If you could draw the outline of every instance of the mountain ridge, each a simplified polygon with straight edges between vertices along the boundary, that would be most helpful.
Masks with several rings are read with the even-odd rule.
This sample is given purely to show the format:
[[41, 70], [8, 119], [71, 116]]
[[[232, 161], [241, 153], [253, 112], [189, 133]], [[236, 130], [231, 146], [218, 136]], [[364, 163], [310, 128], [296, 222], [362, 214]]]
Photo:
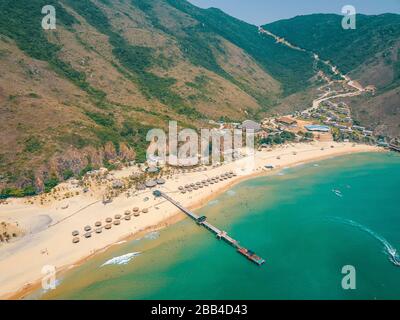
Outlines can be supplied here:
[[[27, 195], [49, 189], [57, 182], [73, 176], [80, 176], [91, 169], [105, 166], [112, 169], [124, 162], [145, 160], [146, 132], [151, 127], [165, 128], [169, 120], [177, 120], [183, 128], [209, 127], [208, 120], [240, 121], [249, 118], [259, 119], [266, 114], [288, 112], [307, 107], [317, 86], [317, 71], [309, 52], [297, 52], [258, 32], [257, 27], [230, 16], [217, 8], [201, 9], [184, 0], [75, 0], [23, 0], [17, 1], [5, 0], [0, 3], [0, 66], [4, 71], [0, 77], [0, 125], [5, 134], [0, 138], [0, 187], [3, 197]], [[42, 5], [54, 4], [57, 11], [57, 30], [44, 32], [40, 26]]]

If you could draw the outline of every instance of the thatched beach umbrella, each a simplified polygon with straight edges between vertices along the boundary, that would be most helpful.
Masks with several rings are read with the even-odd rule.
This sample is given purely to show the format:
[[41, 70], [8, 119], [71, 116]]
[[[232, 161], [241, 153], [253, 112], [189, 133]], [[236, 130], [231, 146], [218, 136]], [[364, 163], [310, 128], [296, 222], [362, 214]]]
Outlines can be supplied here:
[[72, 236], [76, 237], [77, 236], [79, 235], [79, 231], [75, 230], [72, 232]]
[[132, 218], [128, 215], [124, 217], [126, 219], [124, 220], [128, 220], [127, 221], [131, 219]]
[[111, 223], [112, 222], [112, 218], [111, 217], [107, 217], [109, 218], [106, 218], [106, 223]]
[[102, 228], [98, 228], [94, 231], [99, 234], [100, 233], [102, 232]]
[[134, 215], [136, 217], [140, 216], [140, 213], [139, 212], [135, 212]]
[[91, 232], [88, 232], [84, 234], [85, 239], [86, 238], [90, 238], [91, 236]]
[[97, 221], [95, 224], [96, 227], [99, 227], [103, 224], [99, 221]]
[[133, 212], [138, 212], [139, 211], [139, 207], [134, 207], [133, 210]]
[[116, 225], [120, 225], [120, 220], [114, 220], [113, 224]]
[[91, 230], [91, 227], [88, 225], [84, 227], [84, 231], [88, 231], [87, 232]]
[[154, 180], [148, 180], [150, 181], [146, 181], [145, 184], [147, 188], [152, 188], [156, 186], [157, 184], [158, 183]]
[[148, 213], [149, 211], [149, 209], [147, 208], [145, 208], [143, 209], [142, 210], [143, 213]]
[[79, 242], [80, 241], [79, 237], [74, 237], [72, 240], [72, 241], [74, 244]]
[[111, 229], [112, 225], [110, 224], [106, 224], [105, 226], [105, 230], [106, 228], [107, 230]]
[[131, 211], [129, 210], [127, 210], [124, 212], [125, 216], [129, 216], [131, 213]]
[[182, 191], [183, 189], [184, 191], [184, 187], [180, 186], [179, 185], [178, 190]]
[[113, 217], [118, 220], [121, 219], [121, 215], [119, 214], [117, 214]]
[[181, 193], [184, 194], [187, 192], [184, 190], [182, 190]]

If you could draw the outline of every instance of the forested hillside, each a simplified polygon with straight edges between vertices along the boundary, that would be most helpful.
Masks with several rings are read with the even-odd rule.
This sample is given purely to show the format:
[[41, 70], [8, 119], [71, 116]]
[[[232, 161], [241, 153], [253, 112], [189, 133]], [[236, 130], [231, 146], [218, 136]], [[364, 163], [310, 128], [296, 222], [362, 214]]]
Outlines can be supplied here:
[[319, 54], [322, 59], [330, 61], [342, 71], [365, 86], [373, 86], [377, 89], [373, 95], [363, 96], [350, 99], [354, 113], [359, 121], [373, 128], [377, 128], [384, 135], [395, 137], [400, 134], [400, 14], [385, 14], [373, 16], [356, 15], [356, 29], [343, 29], [341, 24], [342, 16], [330, 14], [313, 14], [275, 22], [264, 26], [264, 28], [296, 45]]
[[[183, 0], [21, 0], [17, 1], [3, 0], [0, 4], [0, 124], [2, 131], [0, 142], [0, 187], [4, 195], [22, 195], [48, 189], [57, 182], [74, 175], [78, 176], [93, 168], [104, 166], [112, 168], [122, 161], [144, 161], [146, 145], [145, 136], [150, 127], [165, 127], [170, 119], [177, 120], [182, 127], [207, 127], [209, 119], [238, 121], [258, 117], [272, 108], [284, 97], [301, 92], [312, 84], [310, 80], [315, 73], [309, 54], [296, 52], [285, 47], [258, 33], [257, 27], [235, 19], [216, 9], [202, 10]], [[44, 5], [52, 5], [56, 8], [57, 30], [43, 30], [41, 26], [43, 15], [41, 11]]]

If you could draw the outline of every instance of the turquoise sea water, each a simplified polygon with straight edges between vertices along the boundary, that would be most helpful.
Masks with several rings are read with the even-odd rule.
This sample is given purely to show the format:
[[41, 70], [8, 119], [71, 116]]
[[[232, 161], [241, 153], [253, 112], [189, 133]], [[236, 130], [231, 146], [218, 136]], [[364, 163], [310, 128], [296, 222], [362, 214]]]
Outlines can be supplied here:
[[[153, 233], [140, 240], [131, 241], [97, 256], [78, 268], [65, 275], [57, 289], [40, 297], [47, 299], [250, 299], [400, 299], [400, 266], [395, 265], [395, 249], [400, 250], [400, 154], [385, 154], [360, 154], [322, 161], [284, 170], [277, 174], [245, 181], [212, 201], [197, 212], [207, 215], [209, 220], [264, 258], [267, 262], [260, 268], [245, 259], [226, 243], [216, 240], [210, 233], [187, 219], [157, 233]], [[344, 290], [341, 285], [343, 275], [341, 271], [344, 265], [353, 265], [356, 271], [356, 290]]]

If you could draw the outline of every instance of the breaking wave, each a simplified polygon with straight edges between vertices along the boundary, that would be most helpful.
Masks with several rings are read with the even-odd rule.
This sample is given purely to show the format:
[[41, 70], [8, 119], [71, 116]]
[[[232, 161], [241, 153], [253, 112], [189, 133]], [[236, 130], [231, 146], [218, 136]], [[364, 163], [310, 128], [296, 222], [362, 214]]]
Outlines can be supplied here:
[[155, 240], [155, 239], [159, 238], [160, 234], [158, 231], [154, 231], [152, 232], [151, 232], [147, 234], [142, 238], [150, 240]]
[[138, 252], [132, 252], [134, 253], [130, 253], [123, 255], [115, 257], [107, 261], [100, 266], [101, 267], [108, 265], [124, 265], [128, 263], [136, 256], [140, 255], [142, 253]]
[[372, 230], [365, 226], [359, 223], [349, 219], [345, 219], [336, 217], [333, 217], [332, 220], [341, 223], [360, 229], [362, 231], [367, 233], [383, 244], [384, 248], [384, 253], [388, 256], [390, 261], [396, 266], [400, 266], [400, 256], [396, 248], [391, 245], [384, 237], [376, 233]]

